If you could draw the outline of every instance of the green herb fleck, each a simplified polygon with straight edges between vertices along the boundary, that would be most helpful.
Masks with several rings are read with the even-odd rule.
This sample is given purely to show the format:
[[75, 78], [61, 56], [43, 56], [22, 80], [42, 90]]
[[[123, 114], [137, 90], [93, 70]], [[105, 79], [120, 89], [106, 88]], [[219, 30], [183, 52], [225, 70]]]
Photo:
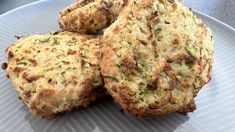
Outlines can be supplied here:
[[53, 42], [52, 47], [54, 45], [58, 45], [59, 43], [58, 39], [60, 38], [57, 37], [52, 37]]
[[127, 94], [130, 96], [135, 96], [136, 94], [136, 92], [132, 92]]
[[190, 76], [187, 74], [189, 73], [187, 73], [184, 71], [180, 71], [176, 74], [178, 75], [185, 78]]
[[62, 80], [62, 82], [60, 83], [65, 84], [66, 82], [66, 80]]
[[40, 109], [45, 110], [47, 106], [45, 104], [40, 107], [42, 108]]
[[22, 61], [16, 64], [19, 65], [25, 65], [23, 66], [27, 65], [27, 62]]
[[88, 49], [84, 49], [84, 52], [85, 54], [89, 52], [89, 50]]
[[165, 20], [165, 24], [170, 24], [170, 22], [166, 21]]
[[52, 68], [45, 69], [44, 72], [50, 71], [54, 69], [54, 67], [50, 67]]
[[16, 77], [19, 78], [19, 73], [16, 73]]
[[154, 34], [155, 32], [155, 36], [157, 36], [161, 33], [162, 29], [161, 28], [157, 28], [156, 30], [155, 28]]
[[156, 58], [160, 57], [159, 56], [158, 52], [156, 51], [155, 50], [154, 57]]
[[75, 39], [76, 40], [72, 40], [68, 41], [69, 45], [79, 45], [79, 41]]
[[[193, 53], [197, 51], [198, 50], [196, 49], [193, 50], [197, 50], [195, 51], [193, 51], [186, 47], [185, 50], [193, 59], [195, 59], [195, 55], [194, 54], [196, 53]], [[196, 47], [195, 46], [195, 48], [196, 48]]]
[[103, 76], [104, 78], [113, 80], [114, 81], [119, 82], [118, 79], [113, 76]]
[[75, 44], [78, 45], [81, 43], [78, 41], [77, 40]]
[[117, 67], [120, 68], [122, 67], [122, 64], [116, 64]]
[[71, 70], [73, 68], [70, 67], [68, 67], [64, 70]]
[[171, 102], [170, 103], [174, 105], [175, 104], [177, 104], [176, 100], [171, 100]]
[[84, 57], [85, 58], [87, 53], [90, 51], [87, 49], [83, 49], [82, 57]]
[[68, 41], [68, 43], [76, 43], [78, 41], [76, 40], [72, 40]]
[[141, 88], [139, 91], [139, 95], [141, 95], [145, 92], [144, 88]]
[[193, 48], [196, 53], [198, 50], [198, 48], [194, 45], [193, 44]]
[[131, 40], [133, 39], [129, 36], [125, 36], [127, 37], [125, 39], [128, 44], [131, 44], [133, 42]]

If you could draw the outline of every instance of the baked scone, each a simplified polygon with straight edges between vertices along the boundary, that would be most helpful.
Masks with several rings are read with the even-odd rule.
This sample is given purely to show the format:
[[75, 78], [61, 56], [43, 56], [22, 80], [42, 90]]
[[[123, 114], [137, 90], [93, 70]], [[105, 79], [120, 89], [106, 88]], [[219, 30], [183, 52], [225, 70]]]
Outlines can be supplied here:
[[59, 19], [59, 23], [61, 28], [66, 31], [73, 31], [87, 33], [94, 33], [103, 29], [109, 26], [116, 18], [123, 3], [123, 0], [78, 0], [67, 7], [60, 12]]
[[103, 48], [101, 60], [101, 71], [104, 78], [106, 88], [117, 103], [126, 111], [133, 114], [141, 116], [152, 115], [162, 115], [177, 111], [185, 113], [193, 111], [195, 108], [194, 98], [202, 87], [210, 80], [210, 73], [213, 60], [214, 43], [210, 29], [199, 19], [192, 13], [192, 10], [185, 7], [177, 0], [128, 0], [127, 6], [122, 9], [116, 21], [104, 31], [104, 38], [108, 41], [107, 45]]
[[100, 71], [99, 62], [98, 62], [100, 54], [100, 44], [98, 38], [94, 38], [90, 36], [75, 34], [67, 32], [63, 32], [58, 34], [36, 35], [22, 37], [7, 49], [8, 63], [3, 65], [9, 78], [11, 79], [14, 86], [20, 97], [27, 105], [33, 114], [44, 118], [48, 118], [52, 117], [56, 114], [61, 112], [70, 111], [74, 108], [83, 107], [87, 107], [90, 102], [94, 101], [105, 94], [105, 90], [103, 87], [103, 82]]

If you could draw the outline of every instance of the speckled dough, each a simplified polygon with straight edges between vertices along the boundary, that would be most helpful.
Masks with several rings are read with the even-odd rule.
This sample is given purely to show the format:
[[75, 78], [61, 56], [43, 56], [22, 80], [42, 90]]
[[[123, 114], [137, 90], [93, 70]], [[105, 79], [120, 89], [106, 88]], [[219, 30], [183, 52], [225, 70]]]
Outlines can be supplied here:
[[62, 29], [66, 31], [73, 31], [87, 33], [93, 33], [101, 30], [109, 26], [116, 18], [123, 3], [123, 0], [78, 0], [67, 7], [60, 12], [60, 14], [59, 23]]
[[70, 111], [74, 108], [81, 107], [79, 106], [86, 107], [91, 102], [104, 95], [105, 93], [104, 87], [102, 89], [103, 84], [98, 63], [100, 53], [99, 50], [100, 46], [98, 38], [96, 39], [90, 36], [76, 34], [65, 32], [54, 35], [49, 34], [47, 35], [34, 35], [21, 38], [7, 49], [8, 62], [8, 66], [5, 65], [7, 75], [11, 79], [14, 86], [20, 97], [27, 105], [33, 114], [44, 118], [48, 118], [52, 117], [56, 114], [66, 111]]
[[162, 115], [174, 112], [191, 112], [196, 108], [194, 98], [202, 87], [210, 80], [210, 73], [213, 60], [214, 43], [210, 29], [200, 20], [193, 14], [191, 10], [185, 7], [178, 0], [129, 0], [127, 4], [120, 13], [116, 21], [104, 31], [104, 38], [108, 41], [107, 45], [103, 48], [101, 60], [101, 71], [105, 82], [105, 86], [116, 102], [126, 111], [132, 114], [143, 116], [150, 115]]

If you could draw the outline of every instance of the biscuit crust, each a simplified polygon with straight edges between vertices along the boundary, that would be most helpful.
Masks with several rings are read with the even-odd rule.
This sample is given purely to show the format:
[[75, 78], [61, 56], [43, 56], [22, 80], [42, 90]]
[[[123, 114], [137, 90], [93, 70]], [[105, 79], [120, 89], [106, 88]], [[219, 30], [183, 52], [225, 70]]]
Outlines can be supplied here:
[[101, 66], [101, 71], [105, 82], [105, 86], [116, 102], [126, 111], [132, 114], [141, 116], [154, 115], [162, 115], [177, 111], [184, 113], [191, 112], [196, 109], [194, 98], [200, 90], [211, 78], [210, 73], [213, 61], [214, 44], [210, 29], [199, 19], [192, 13], [192, 10], [185, 7], [177, 0], [129, 0], [127, 4], [120, 13], [116, 21], [104, 31], [104, 38], [108, 41], [106, 46], [102, 49]]
[[61, 28], [66, 31], [72, 31], [86, 33], [94, 33], [103, 29], [109, 26], [116, 18], [120, 10], [123, 3], [123, 0], [79, 0], [66, 7], [65, 9], [61, 10], [60, 14], [59, 23]]
[[105, 91], [103, 87], [103, 82], [100, 71], [99, 62], [100, 51], [99, 53], [100, 44], [98, 38], [92, 38], [89, 36], [70, 33], [68, 32], [64, 32], [54, 35], [50, 34], [46, 35], [35, 35], [23, 37], [18, 40], [7, 49], [8, 63], [6, 70], [7, 75], [11, 79], [14, 86], [20, 97], [27, 105], [33, 114], [45, 118], [50, 118], [61, 112], [70, 111], [74, 108], [83, 107], [87, 107], [91, 102], [104, 95], [105, 95]]

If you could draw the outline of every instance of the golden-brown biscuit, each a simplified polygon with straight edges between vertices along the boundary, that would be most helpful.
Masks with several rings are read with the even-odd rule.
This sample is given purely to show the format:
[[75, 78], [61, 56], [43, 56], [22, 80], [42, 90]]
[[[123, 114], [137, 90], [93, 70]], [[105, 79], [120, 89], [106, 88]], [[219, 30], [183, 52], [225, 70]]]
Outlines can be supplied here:
[[87, 33], [94, 33], [103, 29], [109, 26], [116, 18], [123, 3], [123, 0], [90, 0], [92, 1], [86, 0], [79, 0], [74, 3], [73, 3], [61, 11], [60, 14], [59, 23], [61, 28], [66, 31], [73, 31]]
[[177, 111], [182, 112], [192, 112], [195, 108], [194, 98], [198, 92], [210, 79], [210, 73], [213, 60], [214, 43], [212, 39], [212, 35], [210, 29], [199, 19], [194, 15], [191, 10], [185, 7], [177, 0], [129, 0], [127, 4], [120, 13], [116, 21], [104, 31], [104, 38], [108, 41], [107, 45], [103, 48], [101, 60], [101, 71], [105, 82], [105, 86], [116, 102], [126, 111], [133, 114], [142, 116], [149, 115], [162, 115]]
[[3, 65], [3, 67], [6, 71], [20, 97], [27, 105], [33, 114], [44, 118], [48, 118], [52, 117], [56, 114], [66, 111], [70, 111], [74, 108], [81, 107], [79, 106], [86, 107], [91, 102], [104, 95], [106, 93], [103, 87], [103, 81], [101, 76], [99, 64], [100, 48], [99, 40], [89, 36], [70, 33], [68, 32], [63, 32], [55, 35], [34, 35], [21, 38], [7, 49], [8, 63]]

